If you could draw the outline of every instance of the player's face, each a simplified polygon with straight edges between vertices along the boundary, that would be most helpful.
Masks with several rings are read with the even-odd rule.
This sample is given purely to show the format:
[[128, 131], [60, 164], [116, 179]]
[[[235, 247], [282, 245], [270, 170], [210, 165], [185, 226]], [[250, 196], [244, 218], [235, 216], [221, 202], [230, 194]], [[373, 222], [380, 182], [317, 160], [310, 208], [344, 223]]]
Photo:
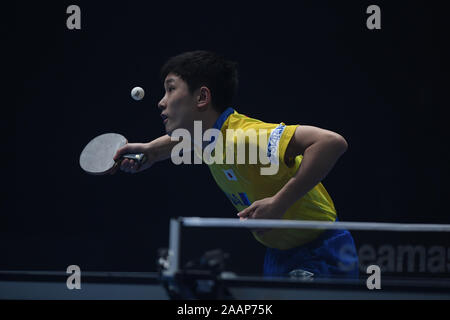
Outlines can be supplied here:
[[189, 91], [187, 83], [178, 76], [170, 72], [166, 77], [164, 82], [165, 94], [158, 104], [165, 127], [166, 133], [171, 134], [176, 129], [183, 128], [193, 132], [194, 112], [196, 104], [194, 96]]

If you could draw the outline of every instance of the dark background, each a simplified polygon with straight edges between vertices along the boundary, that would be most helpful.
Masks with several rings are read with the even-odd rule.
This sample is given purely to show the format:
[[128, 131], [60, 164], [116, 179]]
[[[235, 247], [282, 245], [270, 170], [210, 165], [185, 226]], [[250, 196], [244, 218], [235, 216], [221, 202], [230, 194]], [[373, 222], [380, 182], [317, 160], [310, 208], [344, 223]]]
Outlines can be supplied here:
[[[234, 107], [241, 113], [269, 122], [314, 125], [338, 132], [348, 140], [349, 148], [323, 183], [336, 204], [340, 221], [368, 221], [450, 223], [448, 208], [449, 191], [447, 184], [449, 157], [446, 109], [448, 105], [448, 74], [443, 69], [447, 19], [438, 1], [320, 1], [281, 2], [174, 2], [170, 1], [148, 2], [21, 2], [15, 8], [12, 36], [12, 58], [6, 62], [12, 71], [9, 81], [15, 84], [13, 93], [6, 96], [2, 126], [8, 137], [4, 155], [8, 162], [3, 171], [5, 194], [1, 210], [0, 269], [64, 270], [69, 264], [77, 264], [84, 270], [123, 271], [154, 271], [157, 248], [168, 246], [169, 219], [176, 216], [235, 217], [235, 209], [214, 182], [206, 165], [177, 166], [168, 161], [156, 164], [152, 169], [137, 175], [91, 176], [83, 173], [78, 164], [79, 153], [91, 138], [104, 132], [119, 132], [131, 142], [146, 142], [163, 134], [163, 127], [156, 104], [164, 93], [158, 70], [169, 57], [186, 51], [200, 49], [216, 51], [239, 63], [240, 87]], [[230, 269], [242, 272], [261, 272], [264, 247], [243, 230], [196, 230], [187, 233], [183, 240], [185, 254], [195, 257], [206, 249], [221, 248], [231, 253]], [[380, 5], [382, 15], [382, 30], [368, 30], [366, 8], [372, 4]], [[81, 7], [81, 30], [68, 30], [66, 8], [73, 3]], [[392, 235], [375, 233], [355, 239], [357, 243], [391, 241]], [[147, 93], [142, 101], [131, 100], [130, 89], [141, 85]], [[440, 233], [427, 243], [449, 247], [448, 236]], [[403, 243], [412, 240], [404, 236]]]

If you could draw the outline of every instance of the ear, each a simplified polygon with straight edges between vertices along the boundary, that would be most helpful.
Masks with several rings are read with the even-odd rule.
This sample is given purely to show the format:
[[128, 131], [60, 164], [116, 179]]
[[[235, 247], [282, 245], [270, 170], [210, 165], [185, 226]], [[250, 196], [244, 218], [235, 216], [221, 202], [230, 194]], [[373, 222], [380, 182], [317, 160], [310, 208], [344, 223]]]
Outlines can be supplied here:
[[198, 89], [197, 100], [197, 107], [198, 107], [202, 110], [206, 110], [206, 108], [211, 102], [211, 92], [209, 88], [205, 86], [203, 86]]

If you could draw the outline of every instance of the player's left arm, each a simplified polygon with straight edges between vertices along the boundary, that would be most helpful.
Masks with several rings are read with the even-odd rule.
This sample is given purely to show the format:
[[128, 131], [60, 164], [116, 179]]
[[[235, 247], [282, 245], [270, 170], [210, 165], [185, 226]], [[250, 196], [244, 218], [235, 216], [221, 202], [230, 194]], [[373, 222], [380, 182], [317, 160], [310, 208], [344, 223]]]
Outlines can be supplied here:
[[249, 207], [238, 213], [238, 216], [242, 218], [279, 219], [283, 216], [284, 212], [298, 200], [325, 178], [342, 154], [346, 151], [348, 146], [346, 140], [340, 135], [334, 132], [316, 127], [310, 126], [298, 126], [288, 145], [284, 156], [284, 160], [287, 165], [291, 165], [290, 160], [301, 154], [303, 155], [303, 159], [295, 176], [290, 179], [279, 192], [272, 197], [267, 198], [256, 201]]

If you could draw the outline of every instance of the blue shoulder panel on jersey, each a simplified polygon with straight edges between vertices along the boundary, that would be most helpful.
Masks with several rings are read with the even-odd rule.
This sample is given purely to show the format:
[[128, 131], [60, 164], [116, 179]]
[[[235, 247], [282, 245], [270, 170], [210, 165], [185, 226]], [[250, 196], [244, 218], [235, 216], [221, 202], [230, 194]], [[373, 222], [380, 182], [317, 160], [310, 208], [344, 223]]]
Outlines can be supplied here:
[[221, 130], [222, 127], [224, 123], [231, 114], [234, 113], [235, 110], [233, 108], [229, 107], [222, 113], [216, 121], [213, 127], [214, 128], [220, 130]]

